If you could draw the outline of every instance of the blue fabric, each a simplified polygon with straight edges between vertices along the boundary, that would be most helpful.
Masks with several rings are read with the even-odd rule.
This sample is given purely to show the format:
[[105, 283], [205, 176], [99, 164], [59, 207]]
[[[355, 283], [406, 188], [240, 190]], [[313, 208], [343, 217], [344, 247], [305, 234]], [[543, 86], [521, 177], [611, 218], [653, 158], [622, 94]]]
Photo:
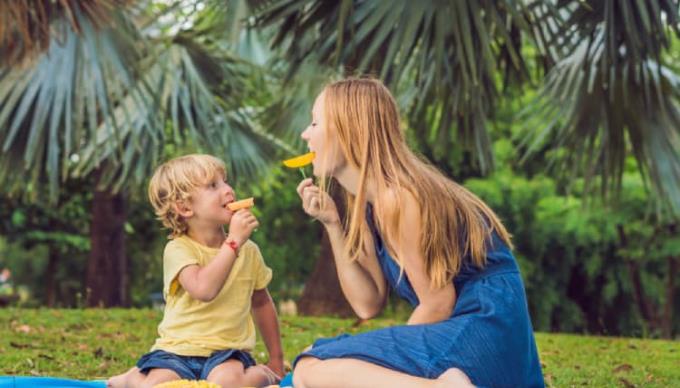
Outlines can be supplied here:
[[244, 365], [244, 369], [256, 365], [255, 361], [249, 353], [244, 351], [231, 349], [222, 351], [215, 352], [209, 357], [182, 356], [160, 350], [153, 351], [142, 356], [136, 365], [142, 373], [147, 374], [150, 370], [155, 368], [162, 369], [169, 369], [175, 372], [183, 379], [198, 380], [206, 380], [212, 369], [230, 359], [237, 359]]
[[0, 377], [0, 388], [24, 388], [47, 387], [72, 388], [106, 388], [106, 381], [83, 381], [63, 378], [43, 377], [19, 376], [7, 376], [5, 377]]
[[[410, 325], [397, 326], [354, 335], [346, 335], [316, 341], [310, 350], [299, 355], [295, 362], [305, 355], [321, 359], [346, 358], [359, 359], [415, 376], [434, 379], [451, 367], [460, 368], [477, 386], [500, 387], [545, 387], [530, 319], [524, 288], [515, 259], [507, 246], [494, 234], [491, 241], [487, 246], [487, 264], [482, 270], [468, 262], [464, 263], [454, 282], [457, 295], [456, 305], [450, 319], [432, 324]], [[367, 211], [368, 223], [375, 237], [378, 260], [391, 289], [415, 307], [420, 303], [405, 273], [400, 276], [399, 267], [384, 247], [373, 221], [370, 204]]]
[[280, 388], [292, 388], [293, 386], [293, 374], [291, 373], [289, 373], [285, 375], [279, 383]]

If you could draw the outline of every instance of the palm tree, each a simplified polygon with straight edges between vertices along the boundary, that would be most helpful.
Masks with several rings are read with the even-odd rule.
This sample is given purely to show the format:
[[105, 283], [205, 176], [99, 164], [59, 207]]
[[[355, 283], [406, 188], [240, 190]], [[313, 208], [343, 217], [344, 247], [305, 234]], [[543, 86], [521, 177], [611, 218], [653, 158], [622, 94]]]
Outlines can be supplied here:
[[[262, 173], [277, 143], [255, 124], [254, 118], [261, 110], [262, 98], [269, 98], [267, 85], [262, 79], [260, 67], [236, 57], [233, 44], [228, 44], [223, 33], [212, 35], [217, 25], [231, 24], [238, 37], [238, 20], [225, 19], [226, 9], [239, 9], [244, 3], [240, 1], [208, 3], [209, 7], [198, 10], [198, 3], [177, 2], [167, 6], [151, 4], [146, 7], [121, 7], [123, 1], [100, 0], [89, 2], [44, 2], [0, 4], [0, 15], [14, 15], [4, 23], [10, 29], [0, 30], [3, 58], [10, 58], [0, 70], [0, 140], [3, 150], [0, 160], [0, 176], [5, 190], [41, 200], [55, 199], [61, 182], [75, 177], [92, 176], [97, 183], [94, 193], [91, 227], [91, 249], [86, 285], [89, 305], [128, 305], [124, 231], [126, 194], [129, 187], [143, 183], [168, 143], [193, 149], [205, 149], [224, 156], [233, 175]], [[184, 27], [176, 31], [164, 24], [157, 14], [171, 12], [186, 16]]]
[[[500, 69], [507, 84], [528, 78], [527, 66], [519, 51], [522, 33], [530, 33], [527, 8], [510, 1], [493, 2], [397, 1], [343, 1], [339, 2], [278, 0], [254, 3], [258, 23], [262, 26], [275, 26], [278, 33], [273, 39], [272, 47], [281, 49], [290, 64], [289, 78], [296, 77], [314, 63], [329, 67], [344, 75], [368, 73], [380, 76], [396, 93], [410, 126], [418, 135], [413, 137], [428, 158], [446, 170], [450, 151], [462, 135], [464, 151], [474, 155], [478, 169], [484, 172], [490, 170], [494, 163], [485, 122], [498, 98], [496, 78]], [[304, 314], [332, 314], [349, 315], [351, 311], [341, 292], [328, 239], [324, 236], [321, 240], [322, 249], [311, 277], [307, 282], [299, 303], [299, 311]]]
[[535, 146], [564, 147], [570, 152], [559, 166], [575, 167], [577, 172], [588, 178], [599, 176], [603, 192], [620, 190], [626, 157], [632, 153], [643, 176], [649, 179], [657, 198], [666, 202], [658, 204], [669, 209], [677, 218], [680, 214], [680, 76], [668, 66], [668, 59], [665, 55], [670, 48], [672, 34], [680, 38], [680, 2], [676, 0], [622, 1], [601, 1], [573, 2], [564, 1], [560, 6], [566, 16], [561, 29], [553, 29], [551, 45], [559, 54], [557, 63], [546, 76], [541, 95], [533, 111], [537, 120], [552, 123], [533, 134]]
[[[529, 156], [538, 149], [565, 147], [567, 157], [555, 160], [556, 170], [570, 172], [594, 182], [597, 177], [605, 195], [619, 190], [627, 154], [633, 154], [641, 172], [647, 177], [660, 204], [677, 217], [680, 213], [680, 78], [665, 62], [671, 34], [680, 35], [678, 19], [680, 4], [678, 0], [596, 0], [474, 1], [386, 1], [346, 0], [335, 2], [316, 0], [273, 0], [254, 2], [261, 26], [276, 26], [279, 32], [272, 42], [272, 47], [282, 49], [294, 75], [310, 62], [317, 62], [345, 74], [372, 73], [383, 79], [397, 94], [414, 139], [427, 157], [445, 170], [452, 150], [462, 146], [463, 152], [474, 156], [481, 174], [494, 167], [486, 122], [492, 115], [502, 87], [528, 81], [527, 52], [537, 52], [536, 63], [547, 72], [541, 95], [530, 111], [539, 123], [528, 120], [527, 128], [540, 128], [528, 133]], [[323, 276], [334, 276], [332, 257], [320, 257], [318, 265], [326, 269]], [[304, 294], [312, 299], [318, 293], [311, 290]]]
[[512, 1], [489, 2], [467, 1], [359, 1], [345, 0], [340, 2], [277, 0], [258, 2], [257, 12], [259, 25], [276, 25], [279, 32], [273, 41], [272, 46], [283, 48], [293, 74], [311, 59], [340, 70], [343, 74], [368, 73], [380, 76], [402, 98], [400, 102], [415, 131], [424, 135], [424, 150], [433, 161], [444, 158], [458, 138], [456, 131], [462, 135], [465, 149], [475, 154], [480, 170], [487, 171], [494, 165], [485, 123], [498, 98], [496, 79], [499, 70], [508, 82], [524, 79], [529, 75], [525, 62], [519, 51], [522, 33], [530, 33], [527, 8]]
[[344, 67], [344, 72], [375, 73], [401, 95], [406, 118], [419, 139], [427, 139], [422, 150], [435, 162], [444, 157], [459, 142], [476, 156], [482, 173], [494, 165], [485, 124], [492, 113], [502, 85], [528, 80], [527, 53], [521, 49], [531, 42], [538, 50], [540, 63], [549, 70], [543, 92], [547, 101], [539, 112], [567, 118], [532, 134], [539, 141], [550, 138], [552, 146], [564, 146], [583, 158], [561, 160], [568, 166], [578, 166], [590, 176], [600, 175], [605, 182], [620, 182], [625, 156], [631, 151], [643, 173], [647, 173], [658, 195], [680, 213], [680, 172], [678, 96], [680, 87], [678, 75], [664, 64], [664, 51], [670, 48], [670, 33], [679, 36], [679, 0], [531, 1], [397, 1], [385, 2], [346, 0], [340, 2], [274, 0], [257, 2], [260, 25], [277, 25], [279, 32], [271, 45], [283, 48], [294, 72], [311, 59], [333, 67]]

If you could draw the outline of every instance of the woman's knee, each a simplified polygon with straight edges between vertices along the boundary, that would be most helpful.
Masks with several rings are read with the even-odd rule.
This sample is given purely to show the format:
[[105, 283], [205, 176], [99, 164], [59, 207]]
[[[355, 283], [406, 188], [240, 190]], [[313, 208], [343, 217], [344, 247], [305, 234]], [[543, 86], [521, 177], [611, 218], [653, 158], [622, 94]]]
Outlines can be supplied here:
[[455, 368], [450, 368], [443, 373], [437, 378], [435, 386], [448, 387], [459, 387], [461, 388], [474, 387], [470, 379], [461, 369]]
[[293, 373], [293, 382], [295, 387], [307, 388], [307, 386], [309, 383], [309, 377], [314, 366], [322, 361], [312, 357], [302, 357], [296, 364]]

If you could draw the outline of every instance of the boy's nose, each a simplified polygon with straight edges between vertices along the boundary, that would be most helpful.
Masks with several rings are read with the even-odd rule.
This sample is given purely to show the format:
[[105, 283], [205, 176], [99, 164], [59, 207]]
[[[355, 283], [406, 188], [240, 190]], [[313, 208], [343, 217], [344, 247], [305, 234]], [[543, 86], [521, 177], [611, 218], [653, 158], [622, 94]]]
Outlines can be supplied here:
[[233, 196], [234, 192], [233, 189], [229, 184], [225, 183], [224, 188], [224, 193], [227, 194], [232, 194]]

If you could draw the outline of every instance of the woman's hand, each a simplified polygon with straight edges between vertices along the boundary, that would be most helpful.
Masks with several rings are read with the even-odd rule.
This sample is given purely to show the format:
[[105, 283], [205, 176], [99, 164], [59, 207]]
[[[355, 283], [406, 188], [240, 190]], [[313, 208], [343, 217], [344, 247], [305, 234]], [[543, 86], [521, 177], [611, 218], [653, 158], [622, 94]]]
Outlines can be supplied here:
[[[313, 182], [311, 178], [308, 178], [301, 181], [297, 188], [297, 191], [302, 201], [303, 210], [309, 215], [316, 219], [326, 226], [336, 223], [340, 221], [336, 205], [331, 197], [317, 186]], [[324, 206], [322, 210], [321, 206], [321, 199], [323, 198]]]
[[229, 238], [235, 240], [239, 247], [240, 247], [248, 240], [253, 230], [259, 226], [259, 223], [255, 217], [250, 211], [249, 209], [242, 209], [235, 212], [230, 221], [229, 228]]

